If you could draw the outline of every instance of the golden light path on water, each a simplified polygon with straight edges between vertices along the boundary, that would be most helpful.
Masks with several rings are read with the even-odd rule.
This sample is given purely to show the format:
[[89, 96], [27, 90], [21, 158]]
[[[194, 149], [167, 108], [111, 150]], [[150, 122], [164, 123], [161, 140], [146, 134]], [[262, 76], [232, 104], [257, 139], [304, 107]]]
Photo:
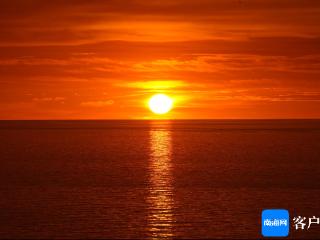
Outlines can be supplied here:
[[148, 231], [152, 239], [165, 238], [171, 238], [173, 235], [172, 225], [174, 220], [173, 213], [173, 208], [174, 204], [173, 197], [172, 174], [171, 149], [171, 132], [163, 129], [150, 129], [150, 153], [149, 174], [150, 172], [149, 181], [149, 192], [147, 197], [148, 209]]

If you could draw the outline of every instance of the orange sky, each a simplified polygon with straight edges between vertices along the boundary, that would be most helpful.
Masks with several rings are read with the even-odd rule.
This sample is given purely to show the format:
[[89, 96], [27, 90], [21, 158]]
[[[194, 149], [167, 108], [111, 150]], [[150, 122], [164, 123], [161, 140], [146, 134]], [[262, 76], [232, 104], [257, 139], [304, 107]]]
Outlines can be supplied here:
[[149, 118], [153, 116], [146, 106], [146, 101], [153, 93], [163, 92], [175, 98], [175, 109], [165, 117], [173, 118], [320, 118], [320, 1], [271, 0], [261, 1], [233, 0], [110, 0], [106, 1], [96, 0], [41, 1], [29, 0], [0, 1], [0, 119], [124, 119]]

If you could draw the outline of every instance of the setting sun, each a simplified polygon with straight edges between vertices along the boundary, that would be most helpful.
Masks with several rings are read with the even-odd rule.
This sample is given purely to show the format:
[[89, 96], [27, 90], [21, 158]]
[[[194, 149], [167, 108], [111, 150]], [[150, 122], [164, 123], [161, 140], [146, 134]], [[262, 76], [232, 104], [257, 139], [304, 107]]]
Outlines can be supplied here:
[[172, 109], [173, 101], [170, 97], [164, 94], [157, 94], [153, 96], [152, 96], [150, 100], [149, 101], [149, 107], [151, 111], [157, 114], [164, 114], [168, 112]]

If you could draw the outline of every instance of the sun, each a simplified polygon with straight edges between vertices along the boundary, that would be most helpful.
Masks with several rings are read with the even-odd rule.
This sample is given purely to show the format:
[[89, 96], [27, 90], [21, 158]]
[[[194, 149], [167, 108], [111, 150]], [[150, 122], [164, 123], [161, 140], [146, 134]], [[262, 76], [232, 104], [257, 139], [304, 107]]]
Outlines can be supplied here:
[[164, 114], [168, 112], [172, 109], [173, 104], [173, 100], [168, 96], [164, 94], [156, 94], [152, 96], [149, 101], [149, 107], [152, 112], [156, 114]]

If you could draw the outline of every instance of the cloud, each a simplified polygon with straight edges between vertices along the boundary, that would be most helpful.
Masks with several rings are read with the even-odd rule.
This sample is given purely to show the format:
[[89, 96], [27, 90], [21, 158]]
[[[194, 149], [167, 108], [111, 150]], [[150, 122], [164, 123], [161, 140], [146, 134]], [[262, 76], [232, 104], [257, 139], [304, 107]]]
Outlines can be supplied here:
[[33, 101], [38, 102], [60, 102], [65, 100], [65, 98], [63, 97], [39, 97], [41, 98], [36, 97], [32, 99]]
[[91, 101], [83, 102], [82, 101], [81, 106], [88, 107], [99, 107], [97, 108], [102, 107], [109, 106], [114, 104], [114, 101], [112, 100], [101, 100], [99, 101]]
[[179, 88], [183, 87], [188, 86], [188, 84], [182, 81], [176, 80], [154, 80], [152, 81], [140, 81], [128, 82], [124, 82], [116, 83], [115, 85], [117, 86], [124, 87], [141, 89], [154, 90], [161, 90]]
[[300, 72], [309, 72], [311, 71], [320, 73], [320, 55], [311, 55], [299, 57], [275, 56], [266, 56], [247, 54], [208, 54], [185, 56], [185, 58], [167, 59], [161, 59], [153, 61], [144, 62], [140, 62], [133, 65], [133, 69], [139, 72], [183, 71], [196, 72], [208, 72], [231, 71], [243, 70], [250, 69], [250, 71], [255, 70], [283, 71]]
[[285, 0], [253, 1], [241, 0], [218, 0], [214, 1], [206, 0], [165, 0], [161, 1], [131, 0], [88, 1], [78, 0], [63, 1], [59, 0], [53, 2], [37, 0], [0, 1], [0, 45], [7, 46], [79, 45], [87, 43], [94, 43], [112, 40], [137, 41], [150, 41], [154, 42], [214, 39], [247, 39], [251, 37], [312, 37], [319, 36], [320, 31], [317, 23], [320, 21], [320, 2], [313, 0], [307, 1]]

